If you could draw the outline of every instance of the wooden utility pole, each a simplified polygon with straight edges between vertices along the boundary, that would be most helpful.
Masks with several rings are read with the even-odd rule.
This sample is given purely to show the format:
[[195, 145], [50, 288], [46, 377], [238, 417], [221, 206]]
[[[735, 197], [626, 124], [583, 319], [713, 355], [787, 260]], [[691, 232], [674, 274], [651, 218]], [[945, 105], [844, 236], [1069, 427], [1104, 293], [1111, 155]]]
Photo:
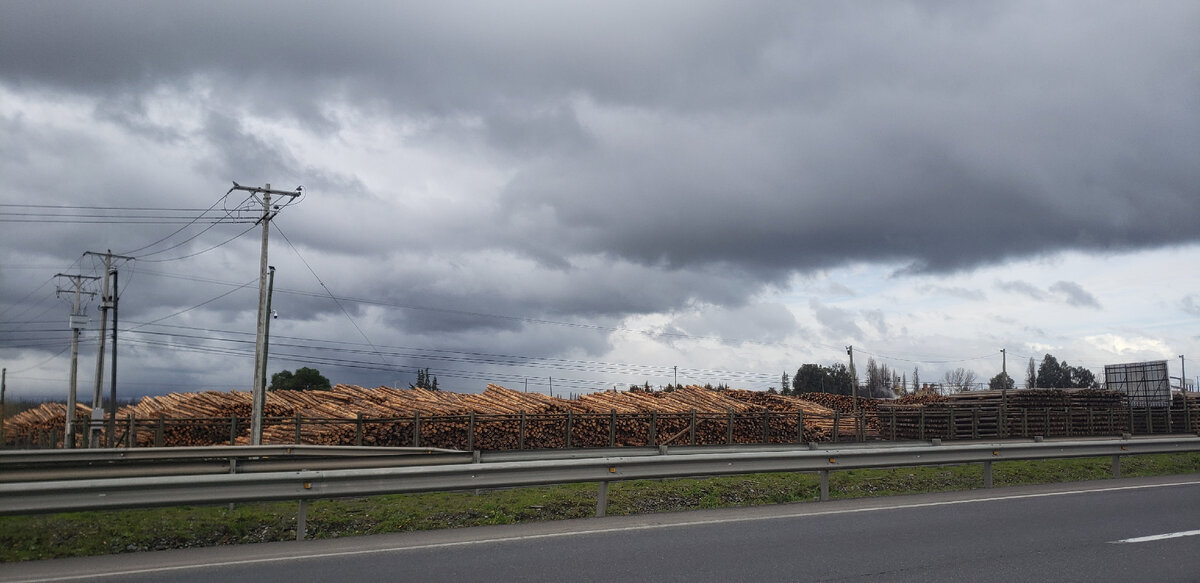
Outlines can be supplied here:
[[859, 421], [859, 410], [857, 396], [857, 384], [856, 373], [853, 361], [853, 347], [847, 345], [847, 352], [849, 356], [849, 370], [851, 378], [851, 382], [853, 407], [853, 413], [856, 432], [856, 438], [860, 436]]
[[252, 418], [250, 439], [251, 445], [261, 445], [263, 426], [263, 414], [265, 407], [265, 380], [268, 320], [270, 316], [267, 306], [269, 293], [268, 286], [268, 246], [270, 222], [281, 208], [277, 205], [273, 206], [271, 202], [272, 195], [288, 196], [294, 199], [302, 194], [302, 186], [293, 191], [272, 190], [269, 183], [262, 188], [241, 186], [235, 182], [229, 193], [238, 190], [248, 192], [253, 196], [259, 197], [262, 205], [262, 214], [258, 221], [262, 226], [259, 278], [259, 297], [254, 372], [253, 379]]
[[[64, 449], [72, 449], [75, 445], [75, 424], [77, 393], [78, 351], [78, 343], [81, 330], [86, 324], [86, 318], [81, 312], [81, 295], [86, 294], [94, 297], [95, 292], [83, 292], [82, 287], [85, 280], [98, 280], [98, 276], [69, 275], [60, 273], [55, 276], [68, 278], [73, 286], [73, 306], [69, 321], [69, 325], [72, 330], [71, 353], [71, 362], [69, 376], [68, 395], [64, 434]], [[71, 292], [58, 287], [56, 293], [60, 294], [65, 291]]]
[[[112, 306], [112, 295], [110, 291], [110, 277], [115, 271], [113, 264], [115, 259], [130, 260], [134, 258], [115, 255], [109, 250], [104, 253], [85, 251], [84, 256], [91, 255], [101, 257], [105, 266], [102, 284], [100, 309], [101, 313], [96, 364], [95, 380], [92, 403], [93, 412], [98, 409], [103, 411], [103, 397], [102, 393], [103, 385], [104, 363], [108, 311]], [[89, 425], [89, 447], [98, 447], [96, 428]]]

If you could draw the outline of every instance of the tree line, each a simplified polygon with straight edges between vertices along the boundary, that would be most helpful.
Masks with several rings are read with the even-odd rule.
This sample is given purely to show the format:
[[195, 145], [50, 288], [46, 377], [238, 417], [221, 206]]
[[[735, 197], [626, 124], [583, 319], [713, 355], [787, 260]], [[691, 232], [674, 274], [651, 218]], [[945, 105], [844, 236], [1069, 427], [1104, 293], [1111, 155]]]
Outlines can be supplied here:
[[[974, 371], [960, 367], [945, 373], [940, 382], [922, 385], [919, 368], [913, 367], [911, 384], [906, 374], [879, 363], [869, 357], [864, 377], [857, 387], [858, 396], [884, 398], [920, 389], [949, 393], [973, 390], [982, 384]], [[852, 395], [857, 374], [844, 364], [838, 363], [828, 366], [809, 363], [802, 365], [791, 377], [786, 372], [782, 375], [780, 389], [770, 388], [768, 392], [786, 395], [795, 395], [810, 392], [821, 392], [846, 395]], [[1046, 354], [1039, 365], [1032, 357], [1028, 363], [1025, 381], [1025, 388], [1100, 388], [1100, 383], [1089, 369], [1081, 366], [1071, 366], [1065, 361], [1061, 362], [1051, 354]], [[1017, 389], [1016, 381], [1002, 371], [990, 379], [987, 384], [988, 389]]]

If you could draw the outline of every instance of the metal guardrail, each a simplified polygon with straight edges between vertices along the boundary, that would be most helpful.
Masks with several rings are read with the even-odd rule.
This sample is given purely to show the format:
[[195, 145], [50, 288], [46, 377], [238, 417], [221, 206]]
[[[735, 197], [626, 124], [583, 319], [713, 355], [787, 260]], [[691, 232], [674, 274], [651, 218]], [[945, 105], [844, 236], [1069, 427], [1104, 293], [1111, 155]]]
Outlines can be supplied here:
[[996, 461], [1112, 456], [1117, 476], [1120, 456], [1200, 451], [1200, 437], [1185, 437], [1060, 441], [1029, 441], [943, 445], [937, 442], [907, 447], [860, 447], [678, 454], [657, 455], [617, 456], [363, 469], [324, 470], [71, 480], [0, 484], [0, 515], [163, 506], [281, 500], [301, 500], [299, 536], [303, 536], [304, 500], [416, 492], [529, 486], [561, 483], [600, 482], [597, 515], [603, 515], [607, 500], [607, 486], [609, 481], [773, 472], [817, 472], [821, 473], [822, 499], [828, 499], [828, 471], [849, 469], [973, 463], [984, 463], [986, 487], [991, 485], [991, 464]]
[[352, 469], [464, 463], [475, 461], [474, 453], [439, 448], [373, 447], [293, 445], [289, 446], [233, 446], [124, 449], [45, 450], [0, 451], [0, 483], [185, 475], [248, 473], [314, 470]]

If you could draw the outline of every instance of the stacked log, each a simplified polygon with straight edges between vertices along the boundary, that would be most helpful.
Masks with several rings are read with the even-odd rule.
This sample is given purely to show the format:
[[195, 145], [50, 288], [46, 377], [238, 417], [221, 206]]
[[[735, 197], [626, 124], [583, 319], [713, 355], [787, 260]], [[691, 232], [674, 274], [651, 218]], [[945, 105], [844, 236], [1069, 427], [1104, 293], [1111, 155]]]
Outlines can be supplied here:
[[[840, 416], [853, 416], [855, 408], [855, 398], [851, 396], [817, 392], [808, 392], [794, 396], [800, 399], [816, 403], [837, 411]], [[863, 420], [865, 434], [869, 437], [879, 437], [881, 425], [877, 415], [879, 400], [863, 397], [857, 397], [857, 408]]]
[[[724, 393], [736, 399], [756, 404], [772, 412], [803, 413], [804, 429], [804, 441], [830, 441], [836, 432], [840, 439], [852, 439], [854, 435], [853, 420], [851, 416], [842, 417], [835, 414], [834, 410], [823, 405], [796, 397], [770, 394], [757, 391], [741, 390], [728, 390]], [[780, 430], [780, 434], [786, 434], [790, 430], [794, 436], [794, 423], [784, 425]], [[778, 419], [782, 423], [788, 418]], [[777, 434], [773, 427], [772, 435]]]
[[[21, 412], [5, 420], [4, 427], [5, 443], [15, 443], [21, 441], [38, 442], [41, 447], [62, 448], [65, 431], [67, 405], [60, 403], [43, 403], [38, 406]], [[85, 435], [84, 428], [91, 415], [92, 408], [81, 404], [76, 404], [75, 423], [77, 436]]]

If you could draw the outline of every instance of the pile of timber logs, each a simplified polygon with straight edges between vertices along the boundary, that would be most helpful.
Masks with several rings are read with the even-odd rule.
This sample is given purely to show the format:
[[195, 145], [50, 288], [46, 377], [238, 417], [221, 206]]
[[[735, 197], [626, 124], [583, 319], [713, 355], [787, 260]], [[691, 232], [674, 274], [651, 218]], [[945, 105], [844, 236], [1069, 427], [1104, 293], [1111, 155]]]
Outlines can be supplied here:
[[[43, 441], [39, 446], [61, 448], [63, 444], [67, 406], [61, 403], [44, 403], [36, 407], [23, 411], [4, 421], [5, 443], [31, 442], [39, 439]], [[76, 436], [83, 435], [83, 428], [90, 418], [92, 408], [81, 404], [76, 404]]]
[[[855, 409], [855, 398], [851, 396], [817, 392], [810, 392], [797, 395], [795, 396], [800, 399], [817, 403], [837, 411], [842, 416], [852, 416]], [[863, 417], [865, 426], [865, 432], [869, 435], [877, 435], [881, 427], [876, 412], [880, 400], [862, 397], [857, 397], [858, 410]]]

